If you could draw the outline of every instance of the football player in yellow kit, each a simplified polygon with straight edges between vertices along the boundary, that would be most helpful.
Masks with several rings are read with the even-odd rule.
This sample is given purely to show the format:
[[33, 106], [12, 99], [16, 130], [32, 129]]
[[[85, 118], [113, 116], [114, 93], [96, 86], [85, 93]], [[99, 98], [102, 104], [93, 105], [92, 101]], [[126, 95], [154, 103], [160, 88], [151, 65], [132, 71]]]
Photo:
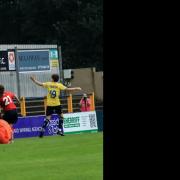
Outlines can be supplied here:
[[65, 86], [61, 83], [58, 83], [59, 79], [59, 75], [58, 74], [54, 74], [51, 76], [52, 80], [51, 82], [46, 82], [42, 83], [35, 79], [35, 76], [31, 76], [30, 78], [34, 83], [47, 89], [47, 105], [46, 114], [46, 118], [43, 124], [42, 129], [40, 132], [40, 133], [39, 137], [43, 137], [45, 130], [45, 129], [51, 118], [51, 116], [54, 112], [55, 113], [59, 115], [59, 128], [57, 134], [64, 136], [63, 123], [63, 115], [62, 108], [59, 97], [60, 96], [60, 92], [61, 90], [72, 91], [77, 90], [81, 90], [81, 88], [79, 87], [69, 88]]

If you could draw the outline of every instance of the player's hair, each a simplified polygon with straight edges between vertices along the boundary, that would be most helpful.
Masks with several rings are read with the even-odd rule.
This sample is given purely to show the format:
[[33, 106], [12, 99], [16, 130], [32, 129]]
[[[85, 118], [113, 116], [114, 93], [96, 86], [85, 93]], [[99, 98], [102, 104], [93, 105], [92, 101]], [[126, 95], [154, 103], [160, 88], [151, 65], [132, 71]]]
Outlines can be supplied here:
[[51, 76], [54, 82], [58, 82], [59, 80], [59, 75], [57, 74], [52, 74], [52, 76]]
[[5, 89], [3, 85], [0, 84], [0, 94], [3, 94]]

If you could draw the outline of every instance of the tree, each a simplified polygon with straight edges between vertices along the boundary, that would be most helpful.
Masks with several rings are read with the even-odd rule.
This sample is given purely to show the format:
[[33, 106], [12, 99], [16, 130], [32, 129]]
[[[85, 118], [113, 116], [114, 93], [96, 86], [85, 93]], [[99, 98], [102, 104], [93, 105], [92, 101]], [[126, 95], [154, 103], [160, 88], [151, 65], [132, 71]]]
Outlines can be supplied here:
[[63, 59], [63, 68], [74, 68], [91, 67], [95, 67], [100, 70], [102, 70], [103, 65], [102, 61], [103, 57], [103, 1], [101, 0], [39, 0], [33, 0], [29, 1], [25, 0], [0, 0], [0, 20], [1, 24], [0, 33], [0, 38], [3, 43], [15, 43], [48, 44], [56, 44], [61, 45], [62, 49]]

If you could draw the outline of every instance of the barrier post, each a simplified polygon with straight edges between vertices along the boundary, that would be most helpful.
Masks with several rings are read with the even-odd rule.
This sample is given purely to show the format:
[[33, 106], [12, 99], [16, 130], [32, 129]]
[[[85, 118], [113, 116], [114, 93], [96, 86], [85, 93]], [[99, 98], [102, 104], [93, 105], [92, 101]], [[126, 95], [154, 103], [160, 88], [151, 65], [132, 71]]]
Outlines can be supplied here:
[[68, 113], [72, 113], [73, 112], [72, 99], [72, 94], [70, 94], [68, 98], [67, 96], [68, 108]]
[[94, 95], [94, 91], [91, 96], [90, 94], [90, 99], [91, 103], [90, 107], [90, 111], [94, 111], [95, 109]]
[[25, 101], [25, 97], [21, 97], [20, 100], [20, 106], [21, 114], [24, 118], [26, 115], [26, 108]]

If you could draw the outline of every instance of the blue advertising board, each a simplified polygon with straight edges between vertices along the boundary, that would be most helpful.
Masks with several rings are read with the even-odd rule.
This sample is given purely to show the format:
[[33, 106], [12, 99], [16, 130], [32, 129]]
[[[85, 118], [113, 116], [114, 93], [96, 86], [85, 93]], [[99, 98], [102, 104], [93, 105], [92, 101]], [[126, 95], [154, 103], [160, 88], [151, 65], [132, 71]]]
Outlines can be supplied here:
[[18, 62], [19, 72], [36, 71], [43, 71], [50, 70], [50, 65], [49, 50], [18, 50], [17, 53]]
[[[67, 134], [77, 133], [86, 132], [97, 132], [98, 130], [97, 120], [95, 111], [91, 111], [87, 112], [71, 113], [64, 114], [64, 124], [63, 122], [64, 129], [64, 133]], [[45, 115], [40, 115], [42, 116], [35, 116], [19, 117], [17, 122], [14, 126], [13, 124], [14, 132], [14, 137], [17, 138], [36, 137], [38, 137], [40, 131], [42, 126], [45, 119]], [[53, 114], [49, 124], [48, 123], [44, 136], [49, 136], [56, 135], [58, 130], [58, 122], [59, 124], [58, 116], [57, 114]]]
[[[18, 118], [18, 122], [13, 126], [14, 130], [14, 137], [17, 138], [34, 137], [38, 136], [44, 121], [45, 117], [46, 116], [32, 116], [34, 117], [28, 116], [30, 117], [24, 117]], [[57, 133], [58, 118], [57, 115], [53, 115], [52, 118], [51, 122], [47, 127], [44, 135], [47, 136], [49, 136]]]

